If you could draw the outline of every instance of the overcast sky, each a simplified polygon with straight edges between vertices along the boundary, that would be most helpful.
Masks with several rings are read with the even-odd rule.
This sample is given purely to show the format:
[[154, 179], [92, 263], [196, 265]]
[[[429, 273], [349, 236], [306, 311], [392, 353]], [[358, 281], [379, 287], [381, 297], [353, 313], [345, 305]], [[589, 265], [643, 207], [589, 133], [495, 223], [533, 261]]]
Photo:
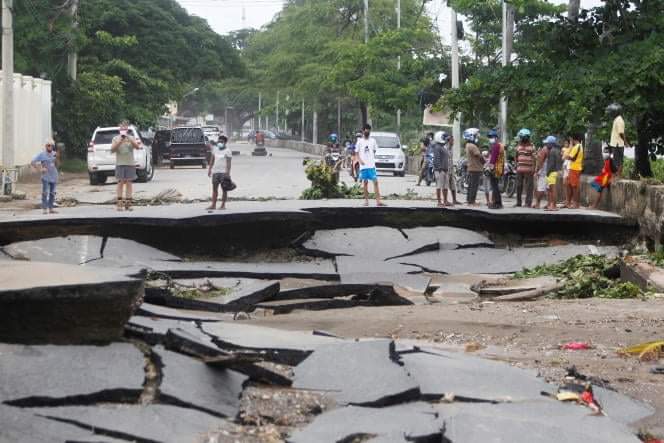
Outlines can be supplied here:
[[[247, 27], [259, 28], [270, 21], [281, 9], [284, 2], [280, 0], [176, 0], [191, 13], [207, 19], [211, 27], [218, 33], [223, 34]], [[447, 25], [450, 21], [450, 11], [445, 5], [447, 0], [433, 0], [428, 7], [429, 13], [434, 19], [438, 16], [438, 21], [441, 25], [443, 37], [446, 37]], [[581, 8], [590, 8], [602, 4], [601, 0], [581, 0]], [[556, 4], [567, 3], [567, 0], [550, 0]]]

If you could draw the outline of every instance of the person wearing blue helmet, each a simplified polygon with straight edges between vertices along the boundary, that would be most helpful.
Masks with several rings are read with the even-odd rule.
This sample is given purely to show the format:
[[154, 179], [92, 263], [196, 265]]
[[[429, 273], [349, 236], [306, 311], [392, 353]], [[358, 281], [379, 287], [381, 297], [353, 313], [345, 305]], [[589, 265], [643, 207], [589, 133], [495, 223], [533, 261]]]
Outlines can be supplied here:
[[479, 129], [471, 128], [463, 132], [463, 138], [466, 142], [465, 149], [467, 161], [467, 167], [469, 182], [467, 196], [467, 204], [470, 206], [479, 206], [476, 202], [476, 198], [483, 169], [484, 169], [484, 159], [477, 145], [479, 142]]
[[519, 141], [516, 150], [516, 156], [515, 160], [517, 168], [517, 174], [516, 207], [522, 207], [522, 197], [525, 189], [525, 203], [526, 207], [531, 207], [532, 203], [534, 183], [535, 149], [531, 141], [531, 130], [524, 128], [517, 133]]

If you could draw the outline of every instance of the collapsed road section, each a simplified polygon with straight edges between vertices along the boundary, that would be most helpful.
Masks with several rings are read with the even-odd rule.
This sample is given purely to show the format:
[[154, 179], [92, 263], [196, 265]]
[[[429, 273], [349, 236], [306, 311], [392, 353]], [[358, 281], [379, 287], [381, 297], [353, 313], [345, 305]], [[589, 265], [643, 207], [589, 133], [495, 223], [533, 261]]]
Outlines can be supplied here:
[[[559, 287], [560, 278], [542, 277], [513, 280], [511, 274], [527, 267], [546, 266], [581, 256], [617, 257], [621, 253], [616, 236], [593, 229], [551, 241], [550, 233], [511, 236], [506, 233], [435, 224], [432, 215], [398, 207], [380, 227], [365, 226], [379, 216], [348, 213], [348, 226], [339, 226], [343, 215], [296, 209], [287, 216], [249, 213], [199, 219], [137, 218], [63, 219], [52, 225], [18, 221], [2, 234], [0, 308], [0, 442], [76, 441], [115, 442], [361, 442], [366, 441], [415, 442], [639, 442], [638, 428], [662, 415], [660, 410], [612, 390], [610, 384], [589, 382], [578, 373], [561, 381], [512, 365], [442, 348], [429, 341], [408, 341], [386, 335], [330, 333], [325, 322], [311, 329], [268, 327], [255, 320], [262, 318], [288, 318], [291, 313], [323, 311], [334, 313], [391, 308], [398, 317], [419, 306], [433, 307], [441, 303], [493, 303], [539, 299]], [[637, 234], [633, 224], [607, 216], [608, 227], [626, 237]], [[216, 229], [233, 243], [228, 248], [219, 237], [204, 238]], [[261, 236], [277, 236], [259, 249]], [[148, 244], [135, 240], [150, 229]], [[265, 232], [275, 219], [281, 220], [281, 227]], [[242, 227], [251, 216], [255, 224]]]

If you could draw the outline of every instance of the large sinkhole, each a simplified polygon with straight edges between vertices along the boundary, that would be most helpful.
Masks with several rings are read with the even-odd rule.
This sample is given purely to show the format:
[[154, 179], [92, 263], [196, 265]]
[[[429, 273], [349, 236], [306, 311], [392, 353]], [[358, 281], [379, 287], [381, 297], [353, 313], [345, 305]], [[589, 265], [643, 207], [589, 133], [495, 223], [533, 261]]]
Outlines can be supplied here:
[[[442, 350], [425, 341], [415, 344], [387, 336], [352, 337], [326, 332], [324, 321], [305, 331], [271, 327], [253, 321], [259, 318], [288, 318], [290, 313], [334, 310], [337, 316], [354, 308], [371, 311], [387, 306], [396, 326], [400, 314], [418, 305], [533, 300], [555, 289], [560, 279], [549, 277], [512, 279], [512, 274], [526, 268], [558, 263], [576, 257], [615, 257], [636, 235], [636, 226], [617, 217], [575, 216], [553, 217], [456, 213], [398, 208], [365, 211], [324, 209], [303, 211], [247, 213], [188, 218], [142, 218], [60, 219], [6, 223], [0, 233], [0, 265], [4, 278], [0, 298], [0, 440], [19, 441], [26, 432], [60, 441], [184, 442], [205, 434], [209, 441], [261, 441], [330, 442], [381, 439], [388, 441], [463, 441], [473, 431], [481, 441], [498, 433], [509, 442], [530, 441], [567, 432], [567, 442], [593, 436], [613, 441], [636, 442], [634, 433], [623, 425], [651, 416], [652, 409], [599, 385], [595, 390], [609, 416], [625, 420], [586, 421], [586, 409], [552, 399], [557, 387], [532, 373], [505, 363]], [[476, 425], [479, 421], [491, 423], [484, 436]], [[546, 427], [537, 420], [546, 415]]]

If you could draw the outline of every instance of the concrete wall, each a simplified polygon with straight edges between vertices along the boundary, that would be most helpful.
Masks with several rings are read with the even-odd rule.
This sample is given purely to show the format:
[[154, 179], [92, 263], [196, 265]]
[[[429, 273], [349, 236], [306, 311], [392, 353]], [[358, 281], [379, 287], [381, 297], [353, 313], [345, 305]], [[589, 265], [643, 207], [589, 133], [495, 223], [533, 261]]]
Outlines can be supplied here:
[[[601, 209], [616, 213], [624, 217], [637, 220], [640, 226], [640, 236], [652, 250], [664, 246], [664, 186], [648, 185], [642, 181], [620, 180], [612, 184], [610, 189], [603, 192]], [[581, 204], [592, 204], [598, 193], [590, 185], [595, 177], [583, 176], [581, 191]]]
[[[20, 166], [27, 165], [38, 151], [43, 149], [45, 141], [52, 136], [52, 114], [51, 81], [15, 74], [14, 79], [14, 105], [15, 145], [14, 149], [15, 165]], [[0, 105], [0, 165], [2, 162], [2, 109]], [[0, 78], [0, 89], [3, 83]]]
[[326, 147], [325, 145], [315, 144], [310, 143], [292, 140], [266, 140], [266, 146], [268, 147], [290, 149], [312, 155], [320, 156], [324, 155]]

